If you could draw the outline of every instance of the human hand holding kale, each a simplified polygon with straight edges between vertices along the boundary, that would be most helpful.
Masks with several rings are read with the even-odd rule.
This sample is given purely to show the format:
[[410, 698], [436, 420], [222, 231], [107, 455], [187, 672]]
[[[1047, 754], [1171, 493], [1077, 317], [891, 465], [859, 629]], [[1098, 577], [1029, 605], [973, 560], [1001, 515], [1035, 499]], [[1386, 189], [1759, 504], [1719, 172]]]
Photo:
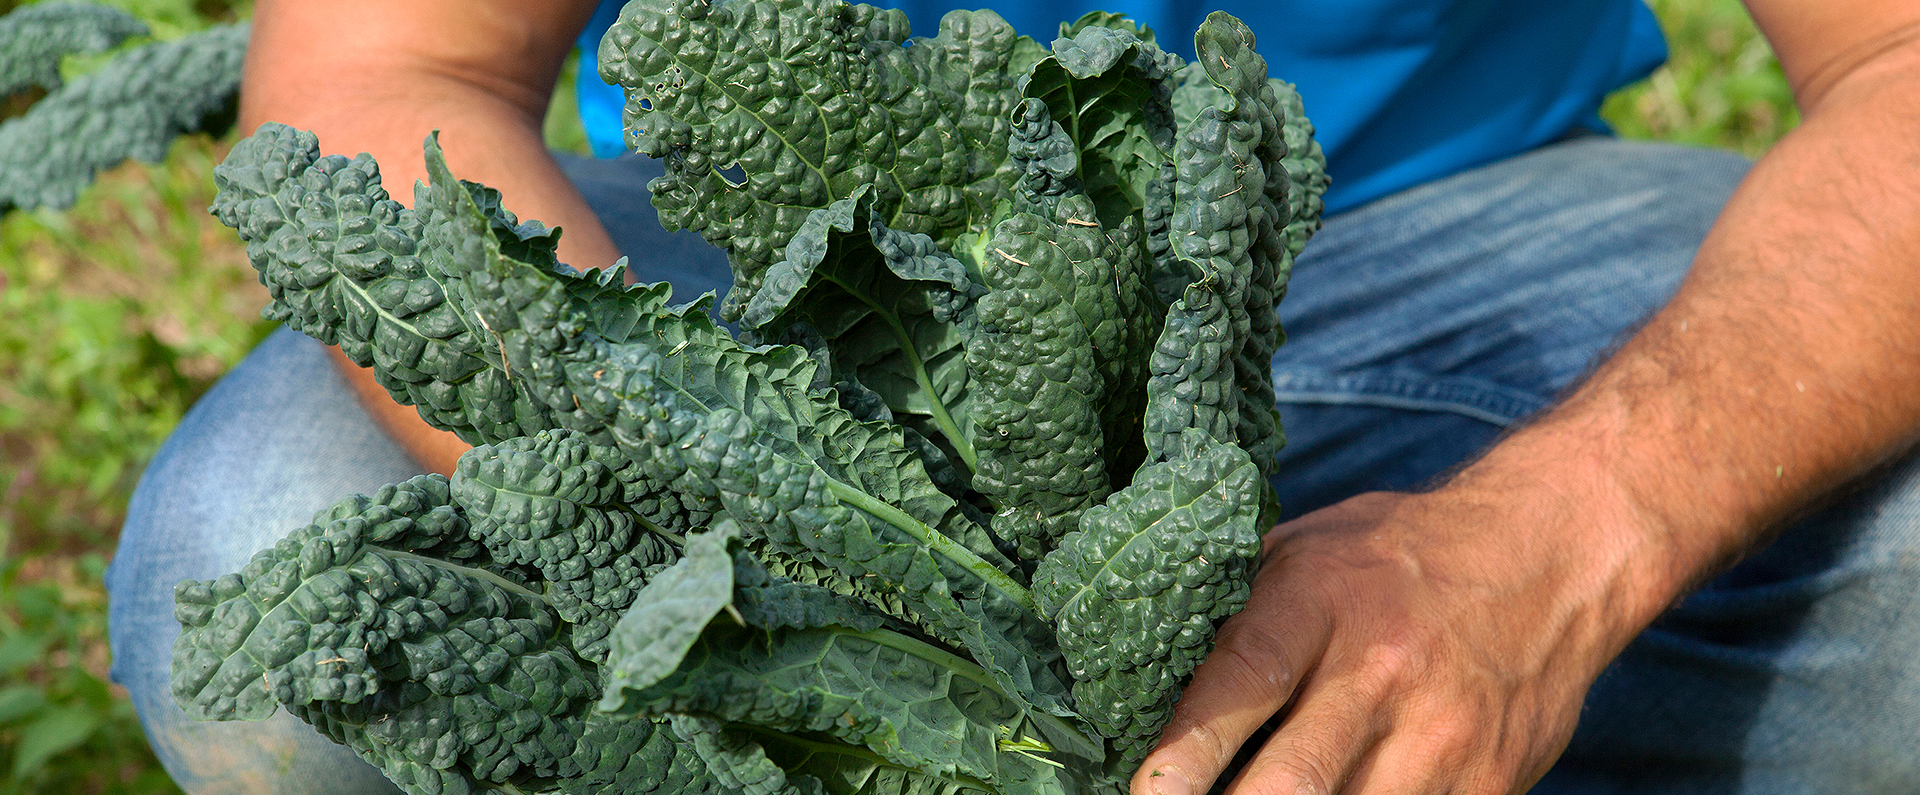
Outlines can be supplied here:
[[[1606, 525], [1569, 510], [1521, 513], [1502, 505], [1499, 495], [1459, 489], [1423, 494], [1371, 493], [1319, 510], [1271, 530], [1249, 607], [1223, 627], [1215, 651], [1197, 671], [1158, 749], [1134, 777], [1135, 791], [1163, 795], [1204, 791], [1250, 736], [1284, 706], [1286, 721], [1240, 771], [1234, 792], [1521, 792], [1551, 766], [1573, 731], [1587, 687], [1652, 612], [1620, 610], [1633, 594], [1649, 590], [1645, 573], [1630, 566], [1636, 553], [1650, 551], [1627, 536], [1609, 540]], [[1598, 555], [1572, 554], [1569, 526], [1587, 529]]]
[[1912, 448], [1920, 433], [1920, 335], [1911, 322], [1920, 287], [1910, 265], [1920, 251], [1920, 192], [1909, 177], [1920, 153], [1908, 123], [1920, 110], [1920, 11], [1896, 2], [1806, 3], [1754, 0], [1748, 4], [1780, 55], [1807, 119], [1758, 164], [1716, 223], [1679, 295], [1566, 400], [1431, 493], [1362, 495], [1277, 528], [1266, 537], [1265, 562], [1247, 610], [1224, 625], [1215, 654], [1198, 670], [1167, 731], [1132, 783], [1141, 795], [1205, 792], [1250, 735], [1278, 711], [1285, 719], [1228, 791], [1235, 793], [1519, 792], [1542, 776], [1565, 744], [1593, 678], [1658, 612], [1841, 486]]

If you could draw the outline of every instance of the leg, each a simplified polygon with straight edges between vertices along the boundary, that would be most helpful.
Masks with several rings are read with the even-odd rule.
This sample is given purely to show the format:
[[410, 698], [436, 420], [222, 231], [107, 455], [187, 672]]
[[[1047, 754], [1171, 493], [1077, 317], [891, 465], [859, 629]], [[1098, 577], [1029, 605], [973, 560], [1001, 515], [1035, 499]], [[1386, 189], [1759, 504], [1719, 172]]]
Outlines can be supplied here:
[[142, 476], [107, 579], [115, 680], [128, 689], [152, 746], [175, 781], [193, 795], [398, 793], [397, 789], [375, 769], [289, 715], [278, 713], [264, 723], [193, 721], [174, 704], [168, 684], [170, 653], [180, 628], [173, 618], [172, 587], [183, 578], [208, 579], [240, 568], [251, 556], [338, 499], [418, 474], [420, 467], [370, 420], [316, 341], [284, 328], [269, 337], [190, 411]]
[[[1300, 261], [1282, 313], [1293, 339], [1276, 358], [1275, 380], [1290, 441], [1276, 482], [1290, 517], [1365, 490], [1414, 488], [1476, 454], [1510, 424], [1545, 406], [1670, 295], [1745, 164], [1726, 154], [1585, 138], [1424, 186], [1331, 219]], [[1911, 618], [1920, 584], [1920, 461], [1910, 459], [1783, 535], [1778, 541], [1680, 605], [1630, 646], [1594, 687], [1568, 754], [1535, 791], [1540, 793], [1871, 792], [1920, 779], [1911, 749], [1920, 741], [1920, 628]]]
[[1487, 446], [1506, 426], [1546, 406], [1628, 331], [1666, 302], [1686, 272], [1696, 248], [1748, 163], [1731, 154], [1594, 137], [1572, 141], [1406, 191], [1330, 219], [1299, 260], [1280, 312], [1290, 338], [1275, 357], [1275, 383], [1288, 440], [1276, 485], [1290, 517], [1366, 490], [1415, 488]]
[[1773, 544], [1682, 602], [1634, 642], [1597, 682], [1568, 753], [1538, 789], [1550, 793], [1870, 793], [1910, 791], [1920, 777], [1920, 624], [1920, 456], [1912, 456], [1788, 531]]

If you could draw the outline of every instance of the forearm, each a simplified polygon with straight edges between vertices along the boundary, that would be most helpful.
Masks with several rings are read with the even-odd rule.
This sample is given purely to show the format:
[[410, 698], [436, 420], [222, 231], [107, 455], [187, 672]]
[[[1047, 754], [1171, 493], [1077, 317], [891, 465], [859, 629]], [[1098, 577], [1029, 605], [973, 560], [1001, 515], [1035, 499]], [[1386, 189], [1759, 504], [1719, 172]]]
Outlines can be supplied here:
[[[560, 260], [585, 268], [608, 267], [620, 256], [589, 207], [569, 183], [543, 145], [541, 119], [572, 30], [579, 27], [577, 3], [558, 9], [507, 9], [512, 13], [557, 15], [544, 30], [526, 31], [511, 18], [486, 17], [486, 4], [461, 4], [458, 9], [407, 8], [394, 12], [340, 3], [283, 2], [261, 6], [246, 67], [240, 125], [248, 131], [270, 120], [315, 132], [324, 152], [350, 156], [367, 151], [380, 162], [383, 186], [402, 204], [412, 204], [414, 182], [426, 179], [421, 144], [436, 129], [454, 174], [501, 189], [515, 214], [566, 229], [559, 245]], [[353, 365], [335, 350], [334, 358], [372, 416], [428, 470], [447, 473], [466, 446], [453, 435], [427, 426], [412, 408], [393, 403], [367, 370]], [[411, 22], [433, 26], [436, 12], [466, 13], [465, 30], [433, 34], [408, 28]], [[380, 15], [396, 13], [407, 17], [387, 20]]]
[[1830, 492], [1913, 445], [1920, 430], [1920, 200], [1920, 139], [1911, 129], [1920, 112], [1920, 57], [1896, 54], [1851, 73], [1809, 105], [1804, 123], [1760, 162], [1723, 212], [1675, 299], [1561, 405], [1462, 472], [1443, 490], [1462, 499], [1555, 517], [1562, 523], [1540, 526], [1539, 552], [1586, 550], [1595, 569], [1580, 574], [1604, 583], [1620, 617], [1609, 635], [1620, 645], [1675, 598]]
[[1163, 740], [1133, 780], [1134, 792], [1168, 795], [1204, 792], [1258, 727], [1283, 708], [1286, 719], [1246, 765], [1230, 792], [1522, 792], [1545, 773], [1571, 737], [1590, 685], [1628, 642], [1683, 593], [1843, 484], [1914, 445], [1920, 428], [1920, 150], [1913, 120], [1920, 117], [1920, 12], [1907, 0], [1749, 0], [1794, 82], [1806, 121], [1754, 168], [1714, 225], [1677, 295], [1576, 391], [1433, 491], [1416, 495], [1371, 493], [1340, 502], [1273, 529], [1246, 609], [1222, 625], [1213, 653], [1194, 674]]

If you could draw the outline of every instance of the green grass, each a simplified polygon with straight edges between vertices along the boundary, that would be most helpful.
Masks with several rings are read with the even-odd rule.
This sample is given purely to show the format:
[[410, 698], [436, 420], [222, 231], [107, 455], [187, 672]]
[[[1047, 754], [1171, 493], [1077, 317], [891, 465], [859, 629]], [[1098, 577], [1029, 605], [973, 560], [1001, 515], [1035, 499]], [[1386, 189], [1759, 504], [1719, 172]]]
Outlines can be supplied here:
[[[105, 596], [99, 582], [137, 473], [192, 402], [269, 329], [256, 316], [265, 299], [234, 236], [203, 213], [213, 196], [208, 172], [231, 141], [182, 140], [162, 165], [129, 164], [109, 173], [71, 211], [16, 213], [0, 222], [0, 793], [175, 793], [147, 750], [123, 693], [106, 682]], [[1604, 114], [1623, 135], [1724, 147], [1758, 155], [1798, 120], [1771, 55], [1734, 0], [1655, 0], [1675, 51], [1669, 68], [1610, 99]], [[208, 24], [208, 18], [245, 14], [231, 3], [203, 0], [128, 0], [118, 3], [155, 22], [156, 34], [168, 38]], [[584, 147], [568, 96], [559, 96], [547, 131], [552, 145], [577, 151]]]

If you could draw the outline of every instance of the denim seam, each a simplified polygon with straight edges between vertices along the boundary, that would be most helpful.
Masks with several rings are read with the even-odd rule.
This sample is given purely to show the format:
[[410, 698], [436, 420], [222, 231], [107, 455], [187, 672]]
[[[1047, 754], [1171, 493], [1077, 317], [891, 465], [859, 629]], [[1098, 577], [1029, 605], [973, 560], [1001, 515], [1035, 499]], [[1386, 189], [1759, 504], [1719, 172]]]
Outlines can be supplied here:
[[1342, 376], [1276, 372], [1273, 378], [1278, 403], [1370, 406], [1395, 409], [1452, 413], [1501, 427], [1511, 426], [1514, 422], [1545, 407], [1546, 399], [1491, 385], [1469, 382], [1464, 379], [1447, 377], [1415, 377], [1379, 373]]

